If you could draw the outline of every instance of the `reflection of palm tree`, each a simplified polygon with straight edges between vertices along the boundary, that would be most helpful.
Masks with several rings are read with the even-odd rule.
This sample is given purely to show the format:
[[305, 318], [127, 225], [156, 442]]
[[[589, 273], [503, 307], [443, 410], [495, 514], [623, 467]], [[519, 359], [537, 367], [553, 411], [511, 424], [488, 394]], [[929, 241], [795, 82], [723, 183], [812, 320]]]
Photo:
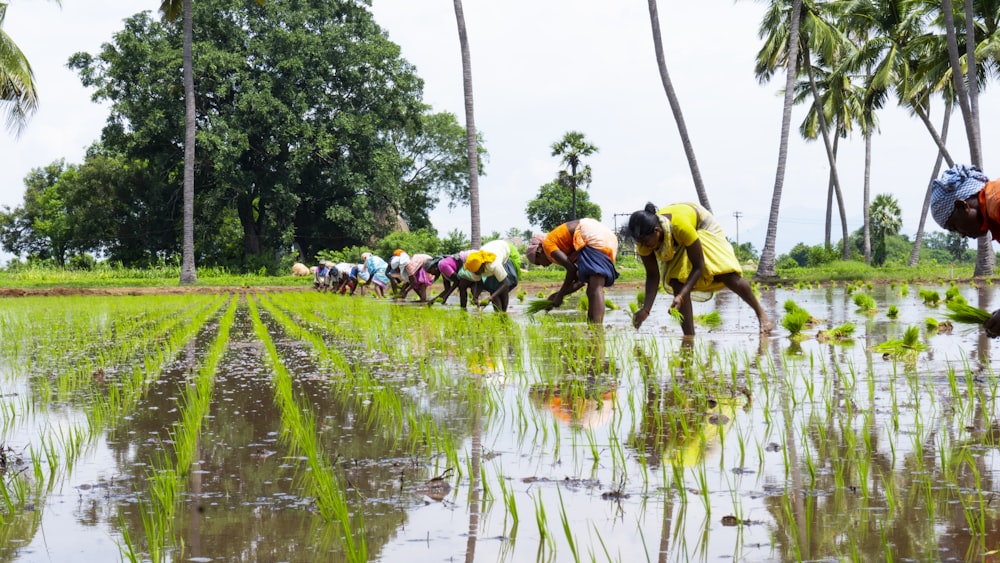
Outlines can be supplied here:
[[37, 92], [35, 88], [33, 70], [24, 54], [2, 28], [4, 21], [7, 4], [3, 2], [0, 6], [0, 101], [5, 102], [5, 109], [7, 128], [18, 136], [25, 126], [29, 116], [36, 111], [38, 103]]

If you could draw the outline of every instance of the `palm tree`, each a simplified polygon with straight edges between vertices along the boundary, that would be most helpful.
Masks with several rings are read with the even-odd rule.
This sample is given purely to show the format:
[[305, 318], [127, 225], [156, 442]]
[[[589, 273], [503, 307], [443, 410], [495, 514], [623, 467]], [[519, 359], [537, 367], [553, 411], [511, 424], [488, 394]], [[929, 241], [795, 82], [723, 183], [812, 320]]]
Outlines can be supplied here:
[[[787, 43], [787, 55], [785, 59], [786, 74], [779, 153], [767, 231], [756, 278], [775, 277], [775, 251], [779, 210], [788, 150], [788, 139], [791, 122], [792, 107], [794, 99], [794, 85], [797, 72], [800, 13], [802, 4], [801, 0], [792, 0], [790, 20]], [[776, 3], [782, 0], [772, 0]]]
[[478, 249], [481, 245], [478, 173], [478, 145], [475, 125], [471, 65], [471, 59], [462, 3], [462, 0], [454, 0], [454, 5], [462, 55], [464, 96], [466, 120], [468, 164], [469, 168], [471, 225], [471, 245], [473, 249]]
[[[948, 53], [953, 83], [963, 117], [972, 164], [983, 169], [979, 113], [978, 108], [978, 90], [975, 52], [974, 17], [971, 0], [966, 0], [964, 16], [966, 23], [964, 36], [966, 47], [965, 73], [963, 70], [958, 50], [958, 39], [955, 27], [953, 10], [951, 0], [942, 0], [941, 4], [942, 14], [945, 25]], [[977, 258], [974, 272], [975, 276], [991, 276], [995, 267], [995, 256], [992, 250], [989, 234], [978, 237]]]
[[183, 76], [185, 107], [184, 170], [183, 175], [183, 230], [182, 259], [180, 281], [181, 285], [195, 284], [197, 280], [194, 252], [194, 169], [196, 126], [192, 47], [193, 39], [193, 27], [192, 0], [163, 0], [160, 7], [161, 12], [167, 21], [175, 21], [181, 15], [183, 20]]
[[710, 211], [712, 210], [696, 159], [690, 137], [687, 131], [681, 108], [672, 84], [666, 65], [660, 30], [658, 13], [656, 0], [649, 0], [648, 2], [655, 52], [662, 83], [678, 129], [698, 196], [700, 204]]
[[576, 205], [576, 189], [581, 186], [589, 186], [591, 181], [591, 166], [582, 164], [582, 158], [598, 152], [598, 148], [585, 140], [583, 132], [571, 131], [566, 133], [562, 139], [551, 146], [553, 156], [561, 157], [561, 163], [569, 168], [569, 171], [563, 170], [559, 172], [559, 183], [571, 189], [572, 193], [572, 219], [578, 219]]
[[25, 55], [2, 28], [4, 22], [7, 4], [0, 2], [0, 102], [4, 103], [4, 112], [7, 127], [15, 136], [19, 136], [25, 127], [30, 116], [38, 109], [38, 97], [34, 82], [34, 75], [30, 65]]
[[886, 238], [898, 234], [902, 225], [900, 208], [898, 202], [891, 194], [883, 193], [875, 196], [870, 209], [871, 226], [874, 245], [873, 262], [876, 266], [884, 264], [886, 257]]

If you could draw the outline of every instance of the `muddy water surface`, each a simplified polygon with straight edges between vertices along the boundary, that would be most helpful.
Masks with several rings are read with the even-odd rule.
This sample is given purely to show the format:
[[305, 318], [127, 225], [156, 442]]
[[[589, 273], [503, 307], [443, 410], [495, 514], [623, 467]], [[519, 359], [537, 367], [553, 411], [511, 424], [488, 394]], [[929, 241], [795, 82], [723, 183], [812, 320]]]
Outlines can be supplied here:
[[[740, 560], [980, 560], [998, 547], [997, 385], [992, 367], [999, 345], [968, 324], [928, 331], [925, 319], [945, 320], [946, 308], [925, 305], [918, 290], [932, 289], [944, 297], [947, 284], [906, 287], [767, 289], [760, 296], [778, 322], [791, 299], [818, 320], [794, 341], [783, 328], [761, 339], [753, 311], [728, 292], [695, 307], [696, 316], [718, 309], [723, 323], [684, 342], [662, 296], [642, 330], [631, 329], [628, 307], [635, 293], [613, 293], [604, 331], [589, 330], [571, 300], [561, 311], [529, 317], [516, 302], [508, 315], [314, 294], [250, 295], [264, 325], [278, 357], [274, 361], [254, 327], [254, 312], [241, 297], [48, 297], [44, 309], [19, 299], [0, 301], [2, 435], [0, 558], [12, 561], [159, 559], [182, 561], [405, 561]], [[191, 424], [192, 394], [230, 302], [237, 307], [198, 428], [192, 465], [178, 468], [178, 435]], [[334, 474], [349, 506], [345, 520], [327, 517], [312, 473], [319, 466]], [[278, 400], [276, 372], [288, 372], [297, 408], [307, 414], [314, 445], [293, 439], [288, 405]], [[885, 355], [875, 348], [919, 326], [919, 350]], [[969, 303], [991, 310], [1000, 304], [992, 286], [958, 288]], [[857, 327], [849, 340], [820, 342], [816, 332], [850, 322]], [[851, 292], [869, 291], [879, 305], [876, 313], [859, 312]], [[157, 480], [176, 474], [176, 496], [163, 501]]]

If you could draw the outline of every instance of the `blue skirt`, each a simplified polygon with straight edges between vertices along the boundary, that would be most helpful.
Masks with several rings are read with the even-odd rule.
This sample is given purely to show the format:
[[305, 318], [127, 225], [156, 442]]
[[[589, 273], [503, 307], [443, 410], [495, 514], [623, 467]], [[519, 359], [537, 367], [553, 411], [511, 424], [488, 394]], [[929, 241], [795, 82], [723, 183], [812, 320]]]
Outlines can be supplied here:
[[605, 287], [611, 287], [619, 276], [611, 259], [605, 253], [588, 246], [586, 246], [578, 252], [576, 262], [578, 273], [578, 278], [580, 281], [587, 282], [591, 276], [598, 275], [605, 277]]

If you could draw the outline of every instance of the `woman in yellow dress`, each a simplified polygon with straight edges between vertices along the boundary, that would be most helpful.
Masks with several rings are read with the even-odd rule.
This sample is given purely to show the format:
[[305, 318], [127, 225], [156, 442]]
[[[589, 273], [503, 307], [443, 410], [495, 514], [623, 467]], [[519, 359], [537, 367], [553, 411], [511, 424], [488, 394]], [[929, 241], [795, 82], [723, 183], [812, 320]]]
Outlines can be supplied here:
[[770, 333], [774, 325], [756, 298], [750, 285], [742, 276], [742, 269], [728, 240], [712, 214], [706, 208], [694, 203], [680, 203], [667, 206], [658, 210], [651, 202], [644, 209], [631, 214], [627, 230], [637, 244], [637, 251], [646, 270], [645, 296], [643, 307], [634, 315], [633, 324], [638, 329], [649, 315], [661, 281], [663, 289], [674, 296], [671, 308], [677, 308], [683, 316], [682, 329], [684, 336], [694, 336], [694, 329], [691, 300], [706, 301], [722, 288], [728, 288], [735, 293], [756, 312], [761, 334]]

